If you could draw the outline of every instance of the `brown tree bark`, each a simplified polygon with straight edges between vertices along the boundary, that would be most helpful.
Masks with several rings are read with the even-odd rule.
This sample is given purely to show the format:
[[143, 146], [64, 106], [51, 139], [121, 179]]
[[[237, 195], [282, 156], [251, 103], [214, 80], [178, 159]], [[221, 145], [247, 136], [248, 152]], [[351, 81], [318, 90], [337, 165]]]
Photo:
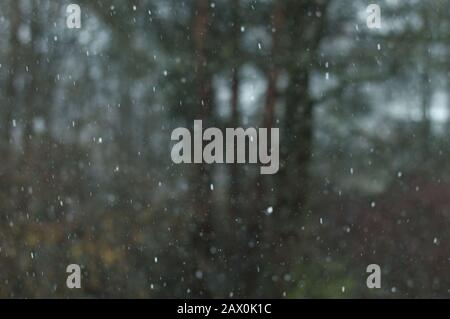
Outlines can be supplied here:
[[[207, 164], [197, 164], [192, 178], [194, 211], [193, 220], [195, 227], [193, 235], [193, 246], [195, 250], [198, 268], [207, 272], [212, 266], [210, 266], [210, 248], [215, 238], [215, 234], [213, 226], [211, 194], [210, 187], [212, 180], [212, 174]], [[197, 95], [198, 106], [197, 119], [202, 119], [204, 124], [210, 120], [212, 112], [212, 101], [211, 78], [208, 65], [207, 53], [207, 49], [206, 45], [210, 20], [208, 0], [197, 0], [193, 29], [193, 36], [196, 60], [195, 68], [196, 78], [196, 84], [198, 88]], [[203, 282], [199, 282], [195, 293], [203, 297], [209, 297], [213, 296], [208, 290], [207, 286]]]
[[279, 57], [279, 50], [280, 35], [283, 30], [284, 23], [285, 17], [284, 7], [282, 1], [278, 0], [275, 5], [273, 14], [272, 15], [272, 23], [273, 27], [272, 40], [272, 47], [270, 57], [270, 64], [268, 78], [268, 84], [266, 93], [266, 97], [264, 111], [264, 127], [268, 128], [268, 129], [273, 127], [275, 114], [275, 106], [277, 98], [277, 84], [279, 76], [279, 66], [277, 62], [277, 58]]

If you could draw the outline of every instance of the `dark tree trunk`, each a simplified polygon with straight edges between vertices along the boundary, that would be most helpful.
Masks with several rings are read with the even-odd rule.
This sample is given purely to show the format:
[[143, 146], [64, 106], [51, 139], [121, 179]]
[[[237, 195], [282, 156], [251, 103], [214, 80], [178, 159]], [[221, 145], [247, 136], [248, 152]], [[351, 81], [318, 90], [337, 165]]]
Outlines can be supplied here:
[[[193, 221], [195, 225], [193, 236], [193, 247], [195, 247], [196, 257], [196, 261], [198, 268], [207, 271], [212, 267], [210, 264], [210, 248], [214, 241], [215, 235], [213, 226], [211, 193], [210, 188], [212, 181], [212, 173], [207, 164], [195, 164], [196, 166], [192, 179], [193, 191], [192, 196], [194, 200], [194, 212]], [[194, 19], [193, 32], [194, 45], [196, 58], [195, 72], [196, 74], [196, 84], [198, 88], [198, 96], [197, 101], [199, 110], [197, 113], [197, 119], [202, 119], [204, 127], [210, 122], [212, 114], [212, 97], [211, 78], [208, 64], [206, 43], [207, 43], [210, 19], [209, 14], [209, 6], [207, 0], [196, 0], [197, 5]], [[203, 282], [199, 282], [196, 293], [202, 297], [212, 297], [213, 295]]]
[[[233, 51], [233, 63], [231, 73], [231, 120], [228, 127], [236, 127], [240, 125], [239, 102], [239, 96], [240, 80], [239, 76], [240, 66], [240, 26], [240, 17], [239, 13], [240, 7], [240, 0], [234, 0], [232, 4], [232, 8], [234, 16], [232, 41]], [[235, 163], [230, 165], [230, 185], [229, 196], [230, 198], [229, 203], [230, 217], [232, 218], [232, 222], [236, 219], [239, 214], [240, 208], [240, 200], [239, 196], [240, 192], [239, 183], [239, 166]]]

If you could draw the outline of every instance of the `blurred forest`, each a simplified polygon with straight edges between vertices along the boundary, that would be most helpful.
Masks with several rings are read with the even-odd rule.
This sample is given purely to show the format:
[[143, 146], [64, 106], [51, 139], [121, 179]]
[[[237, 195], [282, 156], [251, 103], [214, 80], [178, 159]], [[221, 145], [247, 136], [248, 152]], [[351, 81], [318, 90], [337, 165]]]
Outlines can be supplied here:
[[[450, 19], [450, 0], [418, 1], [380, 0], [382, 29], [368, 29], [366, 7], [374, 1], [352, 0], [132, 0], [77, 0], [82, 12], [82, 29], [68, 29], [66, 23], [68, 1], [44, 0], [2, 0], [0, 10], [0, 298], [81, 297], [194, 298], [198, 297], [347, 298], [448, 298], [450, 293]], [[170, 157], [172, 129], [182, 126], [192, 129], [193, 119], [202, 119], [205, 127], [280, 127], [280, 171], [274, 175], [259, 175], [259, 164], [174, 165]], [[66, 288], [66, 265], [74, 263], [82, 266], [82, 289]], [[366, 266], [375, 262], [382, 268], [382, 289], [366, 288]]]

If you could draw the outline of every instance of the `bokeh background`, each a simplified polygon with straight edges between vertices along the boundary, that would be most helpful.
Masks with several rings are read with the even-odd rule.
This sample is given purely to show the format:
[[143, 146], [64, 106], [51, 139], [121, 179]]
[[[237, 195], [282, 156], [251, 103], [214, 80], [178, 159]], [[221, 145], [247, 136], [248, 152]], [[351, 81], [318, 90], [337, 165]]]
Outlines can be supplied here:
[[[449, 0], [419, 1], [380, 0], [382, 29], [369, 29], [366, 24], [367, 0], [213, 0], [78, 0], [82, 15], [82, 29], [66, 28], [66, 0], [1, 0], [0, 11], [0, 298], [70, 297], [108, 298], [229, 297], [319, 298], [448, 298], [450, 293], [450, 140], [450, 4]], [[202, 119], [205, 127], [280, 127], [281, 169], [276, 175], [259, 175], [259, 165], [174, 165], [170, 157], [172, 129], [181, 126], [192, 129], [193, 119]], [[66, 286], [66, 265], [74, 263], [82, 266], [82, 289], [69, 290]], [[373, 262], [382, 268], [382, 289], [366, 288], [366, 267]]]

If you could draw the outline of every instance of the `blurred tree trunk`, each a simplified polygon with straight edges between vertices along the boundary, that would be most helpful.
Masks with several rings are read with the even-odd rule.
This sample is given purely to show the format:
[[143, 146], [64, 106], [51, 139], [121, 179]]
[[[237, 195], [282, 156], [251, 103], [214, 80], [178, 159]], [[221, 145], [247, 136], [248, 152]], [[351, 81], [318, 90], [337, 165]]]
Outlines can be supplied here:
[[37, 16], [32, 16], [38, 14], [39, 7], [37, 3], [33, 2], [30, 20], [30, 44], [28, 50], [26, 65], [29, 65], [28, 83], [25, 100], [24, 115], [24, 122], [25, 126], [24, 131], [24, 159], [30, 156], [32, 140], [33, 138], [32, 133], [33, 118], [35, 110], [35, 103], [37, 83], [37, 72], [38, 64], [35, 62], [38, 58], [35, 43], [37, 43], [38, 29], [38, 20]]
[[17, 176], [14, 173], [16, 170], [13, 163], [14, 151], [12, 145], [12, 133], [14, 116], [20, 106], [19, 103], [18, 93], [16, 89], [16, 84], [19, 66], [20, 44], [18, 35], [21, 19], [21, 13], [20, 2], [16, 0], [10, 0], [9, 4], [10, 10], [10, 29], [8, 59], [7, 67], [8, 71], [5, 87], [5, 104], [2, 113], [3, 116], [1, 125], [0, 148], [1, 158], [4, 160], [0, 169], [0, 195], [4, 195], [5, 207], [12, 207], [16, 206], [15, 200], [18, 198], [13, 195], [11, 189], [16, 183]]
[[[283, 140], [286, 144], [285, 151], [282, 156], [287, 159], [288, 166], [291, 167], [290, 172], [283, 171], [281, 175], [284, 176], [289, 175], [287, 179], [291, 181], [294, 186], [287, 202], [294, 216], [306, 207], [309, 188], [309, 169], [313, 148], [313, 114], [314, 102], [310, 93], [310, 78], [311, 66], [297, 61], [292, 61], [288, 69], [288, 73], [290, 81], [286, 93], [286, 100], [285, 127]], [[310, 23], [307, 21], [299, 21], [300, 17], [294, 20], [293, 25], [297, 28], [291, 39], [292, 47], [292, 52], [297, 52], [301, 56], [306, 51], [309, 57], [310, 63], [315, 64], [319, 55], [318, 51], [321, 41], [324, 36], [324, 32], [327, 16], [326, 12], [329, 2], [323, 1], [319, 1], [306, 8], [307, 11], [321, 13], [320, 17], [316, 18]], [[280, 194], [281, 198], [286, 197]]]
[[208, 0], [196, 0], [197, 7], [194, 25], [193, 29], [196, 60], [196, 73], [198, 89], [198, 100], [200, 107], [199, 115], [206, 118], [210, 115], [211, 109], [211, 85], [208, 72], [207, 50], [206, 45], [207, 41], [208, 25], [209, 21], [208, 4]]
[[284, 172], [284, 176], [289, 175], [294, 187], [291, 194], [287, 194], [290, 198], [288, 205], [295, 216], [305, 205], [309, 184], [309, 178], [308, 173], [312, 148], [313, 112], [313, 104], [309, 94], [310, 75], [306, 69], [300, 67], [293, 70], [290, 75], [291, 80], [286, 93], [286, 116], [285, 134], [284, 139], [287, 144], [287, 149], [291, 153], [286, 156], [291, 168], [289, 172]]
[[[232, 5], [232, 9], [234, 17], [233, 21], [232, 38], [232, 53], [233, 61], [231, 73], [231, 119], [229, 127], [238, 127], [240, 123], [239, 104], [239, 96], [240, 80], [239, 76], [240, 66], [240, 21], [240, 0], [233, 0]], [[233, 223], [238, 215], [240, 209], [239, 204], [239, 168], [237, 163], [230, 164], [230, 189], [229, 191], [230, 215]]]
[[[284, 4], [282, 0], [276, 0], [273, 7], [271, 16], [272, 24], [272, 47], [269, 57], [267, 73], [267, 87], [265, 95], [265, 100], [262, 127], [267, 128], [268, 132], [267, 138], [270, 144], [271, 138], [271, 129], [274, 125], [275, 113], [275, 108], [278, 94], [277, 89], [277, 85], [280, 71], [278, 62], [280, 57], [280, 36], [284, 30], [285, 10]], [[248, 220], [248, 241], [253, 242], [257, 245], [262, 245], [263, 225], [263, 221], [260, 217], [261, 212], [268, 206], [270, 206], [270, 192], [267, 191], [273, 178], [272, 176], [258, 175], [256, 179], [256, 201], [255, 210]], [[260, 250], [253, 249], [248, 252], [249, 264], [246, 268], [245, 275], [247, 281], [246, 290], [246, 296], [252, 296], [256, 298], [259, 284], [258, 281], [260, 274], [256, 271], [259, 267], [261, 255]], [[270, 241], [274, 238], [266, 238]]]
[[[203, 271], [207, 271], [211, 268], [210, 261], [210, 248], [213, 243], [215, 235], [213, 227], [213, 222], [211, 213], [211, 199], [210, 186], [212, 182], [211, 172], [207, 164], [204, 163], [200, 164], [195, 164], [195, 169], [192, 179], [193, 191], [192, 196], [194, 200], [194, 213], [193, 220], [195, 227], [193, 237], [193, 243], [197, 255], [196, 259], [197, 267]], [[208, 0], [197, 0], [193, 29], [194, 50], [196, 58], [195, 69], [197, 90], [197, 104], [199, 108], [197, 119], [202, 119], [204, 127], [210, 123], [212, 112], [212, 100], [211, 77], [208, 64], [207, 53], [208, 30], [210, 21]], [[199, 280], [198, 294], [203, 297], [213, 296]]]
[[[290, 27], [294, 28], [289, 35], [289, 53], [296, 58], [287, 58], [285, 67], [289, 80], [285, 93], [285, 100], [284, 127], [280, 139], [280, 158], [284, 159], [285, 166], [280, 168], [280, 172], [277, 176], [277, 209], [279, 213], [274, 216], [273, 226], [270, 228], [272, 249], [276, 249], [272, 257], [275, 264], [279, 265], [278, 274], [294, 269], [299, 261], [299, 256], [292, 252], [299, 250], [301, 246], [300, 227], [301, 217], [307, 215], [311, 188], [310, 169], [313, 151], [314, 117], [314, 101], [310, 93], [312, 65], [316, 63], [321, 42], [324, 36], [327, 16], [326, 12], [329, 2], [323, 1], [311, 3], [296, 2], [290, 10], [296, 12], [295, 16], [289, 16]], [[280, 281], [278, 289], [285, 292], [288, 283], [284, 283]], [[319, 17], [309, 18], [308, 12], [320, 12]], [[286, 184], [290, 185], [288, 190], [283, 186]], [[285, 168], [289, 166], [289, 172]], [[306, 53], [307, 57], [302, 58]]]
[[116, 191], [118, 198], [119, 207], [127, 210], [130, 206], [131, 192], [133, 191], [127, 186], [135, 176], [133, 173], [133, 162], [137, 156], [133, 146], [133, 103], [129, 92], [125, 91], [121, 93], [121, 98], [118, 111], [119, 121], [118, 129], [115, 134], [115, 137], [120, 150], [119, 161], [119, 166], [121, 167], [120, 174], [121, 178], [117, 185]]
[[26, 93], [24, 101], [23, 118], [24, 125], [23, 148], [23, 155], [19, 164], [23, 175], [23, 179], [27, 181], [27, 185], [24, 185], [19, 197], [19, 210], [24, 213], [28, 212], [30, 198], [30, 194], [28, 192], [28, 188], [32, 186], [34, 178], [34, 167], [33, 146], [34, 142], [33, 133], [33, 121], [36, 110], [36, 106], [38, 79], [38, 70], [39, 64], [37, 60], [39, 59], [36, 46], [39, 31], [38, 16], [39, 6], [37, 2], [32, 2], [32, 10], [30, 14], [30, 41], [24, 63], [28, 66], [29, 70], [27, 77], [28, 84], [26, 88]]
[[431, 24], [432, 14], [429, 10], [429, 6], [424, 6], [421, 13], [423, 21], [423, 27], [422, 34], [423, 38], [422, 49], [422, 66], [421, 73], [419, 77], [420, 81], [419, 84], [421, 116], [421, 135], [422, 159], [426, 162], [429, 158], [430, 147], [429, 146], [431, 135], [431, 122], [430, 113], [432, 93], [430, 74], [431, 63], [430, 58], [430, 48], [432, 41], [432, 31]]
[[275, 114], [275, 107], [277, 96], [277, 84], [280, 70], [279, 69], [278, 61], [280, 53], [280, 36], [283, 31], [285, 16], [283, 1], [277, 0], [272, 15], [272, 46], [271, 53], [269, 58], [270, 60], [268, 74], [268, 81], [264, 111], [264, 125], [262, 126], [269, 129], [273, 127]]
[[18, 36], [18, 32], [19, 30], [21, 17], [20, 2], [16, 0], [10, 0], [10, 6], [11, 10], [10, 15], [11, 22], [10, 26], [9, 53], [9, 69], [6, 84], [6, 104], [4, 112], [3, 135], [4, 140], [7, 146], [10, 146], [12, 135], [12, 128], [14, 109], [18, 107], [18, 102], [15, 85], [19, 64], [19, 58], [20, 44]]

